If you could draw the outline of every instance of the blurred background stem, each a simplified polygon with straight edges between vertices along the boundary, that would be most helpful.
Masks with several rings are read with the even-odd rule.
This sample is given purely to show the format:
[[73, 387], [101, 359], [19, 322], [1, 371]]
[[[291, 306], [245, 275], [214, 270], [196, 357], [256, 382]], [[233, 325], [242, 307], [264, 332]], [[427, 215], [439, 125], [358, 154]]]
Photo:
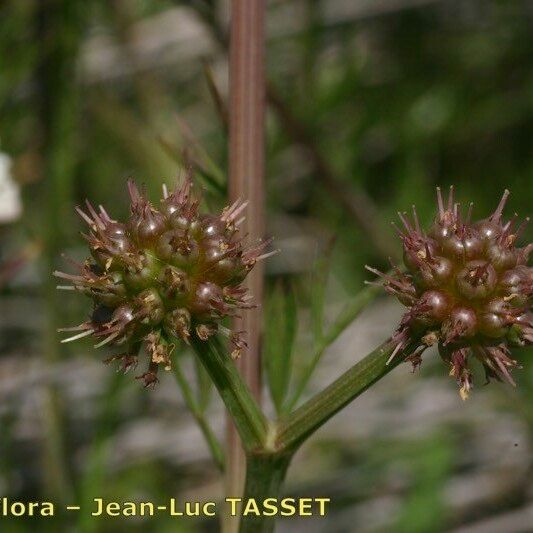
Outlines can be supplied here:
[[[71, 207], [73, 195], [72, 187], [75, 162], [76, 78], [75, 72], [79, 33], [77, 12], [79, 3], [75, 0], [39, 0], [36, 16], [37, 33], [40, 44], [40, 59], [37, 73], [39, 132], [39, 142], [43, 182], [45, 189], [45, 208], [42, 212], [42, 222], [44, 247], [43, 276], [44, 281], [45, 311], [44, 359], [52, 368], [62, 359], [63, 353], [55, 332], [62, 322], [60, 315], [61, 304], [55, 281], [50, 273], [56, 268], [60, 250], [65, 246], [64, 231]], [[46, 389], [43, 405], [44, 435], [44, 471], [46, 494], [67, 502], [71, 491], [63, 436], [69, 434], [63, 430], [64, 419], [58, 390], [51, 384]]]
[[[231, 202], [240, 197], [249, 202], [246, 219], [240, 230], [254, 240], [264, 235], [264, 43], [265, 0], [232, 0], [231, 7], [230, 72], [229, 169], [229, 190]], [[244, 310], [234, 324], [235, 331], [245, 331], [248, 348], [238, 362], [238, 366], [253, 395], [260, 401], [261, 391], [260, 363], [261, 317], [260, 311], [263, 294], [263, 268], [260, 262], [247, 278], [246, 284], [254, 298], [257, 309]], [[245, 468], [245, 459], [239, 439], [232, 422], [228, 420], [226, 495], [238, 496], [242, 493]], [[228, 531], [235, 531], [239, 522], [234, 518], [226, 526]]]
[[208, 446], [213, 459], [220, 470], [224, 472], [225, 464], [224, 455], [221, 446], [197, 400], [194, 395], [194, 393], [190, 386], [188, 381], [181, 368], [179, 360], [176, 358], [172, 366], [172, 369], [182, 392], [183, 399], [197, 422], [200, 429]]

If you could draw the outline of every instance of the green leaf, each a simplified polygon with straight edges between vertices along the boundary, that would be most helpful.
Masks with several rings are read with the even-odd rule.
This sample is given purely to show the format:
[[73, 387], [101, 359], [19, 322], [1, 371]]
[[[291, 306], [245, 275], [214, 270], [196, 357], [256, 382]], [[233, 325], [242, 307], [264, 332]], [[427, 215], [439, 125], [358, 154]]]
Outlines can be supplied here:
[[296, 385], [295, 390], [292, 396], [286, 403], [283, 409], [285, 413], [291, 411], [303, 393], [313, 373], [327, 349], [358, 316], [375, 297], [379, 293], [380, 287], [376, 286], [369, 286], [358, 293], [342, 310], [323, 336], [319, 342], [317, 342], [308, 365], [304, 369], [302, 374]]
[[289, 386], [292, 367], [292, 361], [293, 349], [297, 332], [297, 305], [293, 289], [290, 285], [279, 283], [273, 290], [267, 300], [267, 311], [265, 315], [268, 319], [265, 325], [265, 341], [264, 362], [270, 391], [273, 402], [278, 413], [280, 412]]
[[211, 157], [207, 151], [196, 137], [188, 124], [178, 114], [175, 117], [184, 142], [184, 145], [187, 149], [187, 156], [197, 169], [201, 169], [203, 178], [209, 178], [209, 184], [214, 187], [217, 187], [221, 193], [225, 193], [227, 186], [227, 177], [222, 169]]
[[315, 262], [312, 276], [311, 291], [311, 320], [314, 337], [316, 343], [320, 342], [323, 338], [324, 314], [325, 297], [326, 287], [329, 275], [331, 260], [335, 239], [331, 239], [323, 253], [320, 253]]
[[227, 192], [225, 183], [221, 183], [222, 170], [214, 170], [215, 164], [210, 158], [209, 169], [204, 165], [189, 152], [186, 159], [182, 151], [175, 147], [167, 140], [160, 135], [157, 139], [160, 146], [166, 155], [182, 167], [185, 168], [192, 164], [194, 171], [202, 181], [206, 187], [217, 196], [221, 197], [225, 196]]
[[210, 64], [204, 60], [203, 62], [203, 69], [209, 91], [212, 99], [214, 103], [225, 133], [227, 136], [229, 127], [229, 121], [227, 105], [216, 83], [213, 70]]

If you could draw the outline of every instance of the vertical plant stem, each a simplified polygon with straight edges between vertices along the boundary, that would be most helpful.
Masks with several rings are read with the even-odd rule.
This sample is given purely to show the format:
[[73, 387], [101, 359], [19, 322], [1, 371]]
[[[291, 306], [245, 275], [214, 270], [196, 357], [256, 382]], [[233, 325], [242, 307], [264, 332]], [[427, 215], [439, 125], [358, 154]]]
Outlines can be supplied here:
[[[283, 100], [275, 87], [266, 81], [266, 98], [271, 109], [275, 112], [287, 133], [293, 140], [305, 149], [314, 168], [318, 179], [343, 210], [352, 218], [362, 231], [372, 237], [368, 240], [383, 258], [396, 258], [398, 254], [394, 241], [379, 223], [379, 218], [376, 207], [371, 197], [361, 187], [349, 186], [337, 176], [329, 161], [322, 155], [313, 136], [309, 132], [314, 129], [302, 122], [288, 103]], [[202, 9], [193, 5], [198, 14], [211, 30], [214, 37], [223, 47], [227, 47], [227, 39], [224, 32], [209, 9]], [[319, 4], [318, 0], [310, 0]], [[254, 4], [256, 0], [250, 0]]]
[[[230, 96], [229, 189], [231, 199], [243, 198], [249, 201], [246, 220], [242, 227], [242, 232], [254, 238], [263, 236], [264, 232], [264, 105], [265, 95], [264, 72], [264, 30], [265, 0], [231, 0], [230, 74]], [[260, 368], [260, 326], [262, 322], [260, 311], [256, 310], [245, 310], [234, 325], [236, 331], [246, 331], [248, 348], [239, 362], [239, 369], [252, 392], [259, 402], [261, 389]], [[232, 422], [228, 420], [226, 495], [237, 496], [242, 492], [245, 467], [245, 458]], [[247, 278], [247, 286], [253, 295], [255, 302], [260, 308], [263, 294], [263, 268], [259, 263]], [[226, 530], [233, 531], [238, 527], [234, 523]]]
[[[250, 454], [247, 459], [247, 468], [243, 502], [253, 498], [260, 507], [263, 501], [268, 498], [278, 498], [292, 455], [288, 454]], [[275, 524], [276, 516], [258, 516], [251, 513], [242, 517], [239, 532], [242, 533], [267, 533], [273, 531]]]
[[[77, 10], [79, 5], [77, 0], [40, 0], [37, 6], [37, 32], [40, 44], [40, 62], [37, 74], [38, 98], [38, 110], [40, 121], [40, 149], [42, 154], [44, 183], [46, 187], [43, 215], [44, 268], [43, 272], [46, 324], [44, 339], [44, 355], [48, 365], [55, 365], [62, 356], [56, 330], [59, 325], [61, 304], [51, 273], [56, 267], [64, 235], [64, 228], [68, 227], [66, 209], [71, 205], [72, 179], [74, 161], [73, 136], [75, 115], [75, 63], [78, 37]], [[64, 502], [70, 497], [71, 490], [64, 446], [63, 416], [57, 390], [51, 386], [45, 392], [43, 404], [43, 417], [45, 426], [44, 451], [44, 464], [45, 486], [47, 493]]]

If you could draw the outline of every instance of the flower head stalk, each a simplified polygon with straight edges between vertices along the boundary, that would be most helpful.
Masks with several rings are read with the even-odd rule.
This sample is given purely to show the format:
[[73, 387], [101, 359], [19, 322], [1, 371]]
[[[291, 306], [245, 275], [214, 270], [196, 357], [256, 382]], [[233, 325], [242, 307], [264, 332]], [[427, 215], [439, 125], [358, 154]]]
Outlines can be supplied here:
[[509, 348], [533, 343], [533, 269], [527, 265], [533, 244], [518, 248], [517, 243], [529, 220], [518, 223], [516, 215], [506, 222], [502, 215], [510, 192], [505, 191], [495, 211], [487, 218], [476, 222], [472, 221], [472, 203], [463, 215], [459, 202], [454, 202], [454, 192], [452, 186], [446, 203], [439, 188], [437, 194], [438, 211], [433, 225], [427, 233], [421, 228], [415, 208], [411, 219], [404, 213], [398, 213], [402, 226], [396, 229], [403, 244], [405, 271], [394, 265], [392, 274], [385, 274], [371, 267], [366, 268], [381, 277], [385, 290], [394, 295], [408, 308], [392, 338], [395, 348], [390, 359], [395, 357], [414, 339], [419, 339], [419, 348], [407, 359], [416, 367], [420, 365], [422, 352], [429, 346], [436, 344], [443, 359], [450, 366], [450, 373], [458, 382], [462, 399], [466, 399], [473, 384], [470, 361], [475, 358], [483, 364], [488, 382], [492, 378], [514, 384], [510, 371], [519, 365], [511, 356]]
[[[192, 181], [188, 178], [171, 193], [163, 186], [163, 197], [156, 208], [132, 180], [128, 182], [131, 205], [129, 219], [124, 223], [113, 220], [103, 207], [96, 209], [87, 201], [85, 211], [78, 207], [77, 211], [90, 229], [84, 236], [88, 244], [91, 256], [83, 263], [72, 262], [78, 272], [74, 274], [55, 272], [55, 276], [69, 281], [71, 285], [59, 288], [81, 292], [93, 299], [93, 309], [89, 319], [78, 326], [61, 331], [73, 331], [74, 335], [62, 341], [69, 342], [91, 335], [97, 340], [96, 347], [108, 345], [127, 346], [144, 344], [148, 358], [147, 370], [138, 377], [147, 387], [156, 385], [158, 369], [162, 366], [167, 370], [171, 368], [176, 342], [190, 343], [192, 336], [204, 342], [217, 333], [225, 334], [233, 344], [233, 357], [238, 357], [246, 345], [242, 333], [233, 333], [221, 323], [226, 317], [235, 316], [241, 309], [253, 307], [250, 295], [241, 284], [256, 262], [272, 254], [264, 252], [269, 242], [260, 242], [247, 245], [238, 232], [247, 203], [238, 200], [218, 215], [200, 213], [200, 200], [192, 194]], [[128, 350], [106, 360], [117, 361], [124, 372], [137, 367], [137, 356]]]

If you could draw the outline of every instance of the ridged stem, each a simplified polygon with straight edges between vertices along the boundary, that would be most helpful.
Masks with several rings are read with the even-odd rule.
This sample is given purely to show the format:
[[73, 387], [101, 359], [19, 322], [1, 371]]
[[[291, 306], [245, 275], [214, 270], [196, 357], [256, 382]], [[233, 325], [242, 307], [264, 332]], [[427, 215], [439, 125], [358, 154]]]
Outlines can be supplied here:
[[[231, 199], [244, 198], [249, 202], [246, 219], [241, 228], [242, 232], [256, 238], [264, 236], [264, 109], [265, 105], [264, 38], [265, 0], [231, 0], [231, 27], [229, 77], [230, 100], [229, 127], [229, 190]], [[244, 310], [234, 324], [236, 331], [246, 331], [248, 348], [238, 364], [245, 381], [259, 403], [261, 392], [260, 332], [262, 321], [260, 311], [263, 292], [263, 268], [259, 263], [247, 278], [246, 285], [250, 290], [259, 309]], [[228, 420], [226, 494], [232, 497], [241, 494], [244, 476], [245, 460], [232, 423]], [[235, 530], [235, 526], [226, 524], [227, 530]]]
[[246, 451], [251, 452], [263, 448], [267, 441], [268, 422], [247, 385], [241, 376], [236, 366], [221, 342], [217, 337], [213, 337], [207, 341], [202, 341], [194, 336], [191, 340], [191, 346], [210, 376], [229, 412]]
[[[245, 505], [251, 497], [260, 502], [267, 498], [279, 498], [286, 472], [293, 455], [308, 438], [339, 411], [395, 368], [417, 345], [416, 341], [405, 350], [397, 354], [393, 360], [389, 361], [395, 345], [388, 340], [377, 348], [342, 375], [329, 386], [298, 409], [278, 422], [271, 432], [264, 450], [248, 454], [246, 482], [243, 501]], [[240, 533], [267, 533], [273, 531], [275, 521], [273, 517], [249, 515], [241, 518]]]
[[[278, 498], [292, 457], [291, 455], [275, 453], [267, 453], [265, 454], [249, 454], [247, 457], [247, 470], [244, 491], [243, 502], [246, 502], [253, 498], [260, 507], [266, 498]], [[242, 517], [239, 530], [240, 533], [268, 533], [274, 530], [276, 516], [258, 516], [252, 513]]]
[[392, 361], [388, 362], [395, 345], [387, 341], [357, 363], [331, 384], [289, 415], [280, 420], [278, 428], [275, 447], [286, 451], [297, 449], [305, 440], [338, 412], [402, 362], [408, 350], [398, 354]]

